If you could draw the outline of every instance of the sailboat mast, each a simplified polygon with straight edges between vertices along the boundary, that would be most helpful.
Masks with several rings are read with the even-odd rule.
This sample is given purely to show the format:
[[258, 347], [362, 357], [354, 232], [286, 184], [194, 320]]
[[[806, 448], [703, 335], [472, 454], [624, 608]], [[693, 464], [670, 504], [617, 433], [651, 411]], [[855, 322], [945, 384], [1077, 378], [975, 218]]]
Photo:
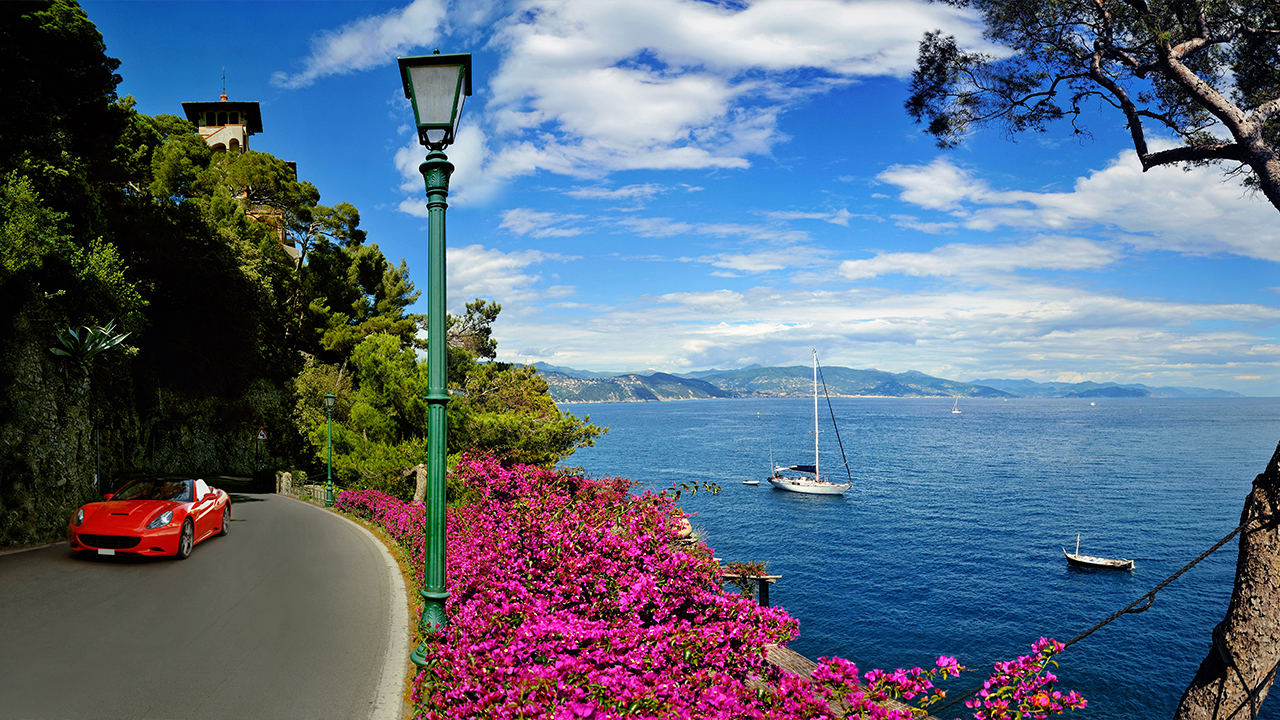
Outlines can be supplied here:
[[815, 453], [814, 463], [815, 475], [815, 480], [821, 480], [819, 461], [819, 440], [818, 409], [818, 380], [817, 371], [816, 348], [812, 348], [813, 359], [814, 411], [814, 423]]

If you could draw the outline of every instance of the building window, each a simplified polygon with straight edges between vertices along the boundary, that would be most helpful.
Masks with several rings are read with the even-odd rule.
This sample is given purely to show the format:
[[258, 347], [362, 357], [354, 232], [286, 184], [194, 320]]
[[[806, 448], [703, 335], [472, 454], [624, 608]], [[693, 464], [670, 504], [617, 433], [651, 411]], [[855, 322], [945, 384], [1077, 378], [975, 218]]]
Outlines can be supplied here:
[[231, 152], [237, 152], [240, 150], [239, 141], [235, 138], [233, 138], [229, 141], [228, 148]]
[[227, 115], [224, 111], [217, 114], [218, 126], [225, 126], [227, 123]]
[[204, 126], [213, 126], [217, 123], [215, 121], [216, 117], [214, 112], [209, 112], [205, 114], [205, 119]]
[[226, 146], [220, 143], [211, 146], [211, 151], [215, 153], [221, 153], [226, 151]]
[[238, 112], [229, 112], [229, 124], [234, 125], [240, 124]]

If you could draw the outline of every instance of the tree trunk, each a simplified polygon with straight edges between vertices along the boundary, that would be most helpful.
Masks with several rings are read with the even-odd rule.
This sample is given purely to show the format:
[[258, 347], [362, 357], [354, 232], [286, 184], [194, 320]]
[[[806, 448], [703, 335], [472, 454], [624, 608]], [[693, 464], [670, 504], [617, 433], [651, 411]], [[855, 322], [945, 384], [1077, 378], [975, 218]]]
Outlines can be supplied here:
[[421, 463], [413, 467], [416, 478], [416, 486], [412, 501], [413, 504], [423, 504], [427, 485], [427, 472], [426, 465]]
[[1235, 585], [1226, 616], [1214, 630], [1211, 648], [1181, 700], [1174, 720], [1218, 720], [1255, 718], [1276, 676], [1280, 658], [1280, 513], [1280, 449], [1279, 445], [1264, 473], [1257, 476], [1245, 503], [1240, 522], [1253, 519], [1241, 532]]

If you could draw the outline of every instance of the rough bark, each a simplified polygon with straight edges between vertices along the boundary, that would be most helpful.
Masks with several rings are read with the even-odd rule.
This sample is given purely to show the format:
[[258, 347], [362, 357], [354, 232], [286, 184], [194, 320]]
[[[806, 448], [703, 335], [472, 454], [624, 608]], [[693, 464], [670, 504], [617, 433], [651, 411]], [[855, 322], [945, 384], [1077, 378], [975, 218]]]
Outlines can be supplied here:
[[413, 504], [423, 504], [424, 502], [427, 485], [427, 470], [425, 464], [419, 464], [411, 468], [416, 477], [416, 483], [415, 490], [412, 501]]
[[1210, 650], [1183, 696], [1174, 716], [1175, 720], [1226, 720], [1230, 718], [1255, 718], [1275, 679], [1280, 661], [1280, 499], [1280, 449], [1279, 445], [1265, 471], [1256, 477], [1243, 509], [1241, 523], [1250, 521], [1241, 533], [1234, 589], [1225, 618], [1215, 629]]

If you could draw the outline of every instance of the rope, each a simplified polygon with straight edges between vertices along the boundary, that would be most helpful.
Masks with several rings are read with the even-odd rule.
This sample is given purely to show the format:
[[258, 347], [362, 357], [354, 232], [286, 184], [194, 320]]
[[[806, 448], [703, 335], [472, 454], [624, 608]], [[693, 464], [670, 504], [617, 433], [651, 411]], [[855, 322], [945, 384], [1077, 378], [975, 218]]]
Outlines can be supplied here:
[[[1196, 565], [1219, 549], [1257, 519], [1251, 511], [1251, 516], [1207, 550], [1148, 592], [1064, 644], [1064, 650], [1117, 619], [1124, 614], [1144, 612], [1151, 607], [1158, 592]], [[968, 698], [984, 688], [980, 686], [930, 711], [937, 713]], [[1145, 600], [1144, 604], [1135, 608]]]
[[839, 434], [838, 425], [835, 420], [834, 412], [827, 387], [825, 383], [825, 378], [822, 373], [821, 366], [818, 362], [815, 354], [814, 360], [818, 370], [818, 374], [823, 386], [823, 391], [827, 401], [838, 443], [848, 478], [852, 483], [851, 471], [848, 465], [847, 457]]

